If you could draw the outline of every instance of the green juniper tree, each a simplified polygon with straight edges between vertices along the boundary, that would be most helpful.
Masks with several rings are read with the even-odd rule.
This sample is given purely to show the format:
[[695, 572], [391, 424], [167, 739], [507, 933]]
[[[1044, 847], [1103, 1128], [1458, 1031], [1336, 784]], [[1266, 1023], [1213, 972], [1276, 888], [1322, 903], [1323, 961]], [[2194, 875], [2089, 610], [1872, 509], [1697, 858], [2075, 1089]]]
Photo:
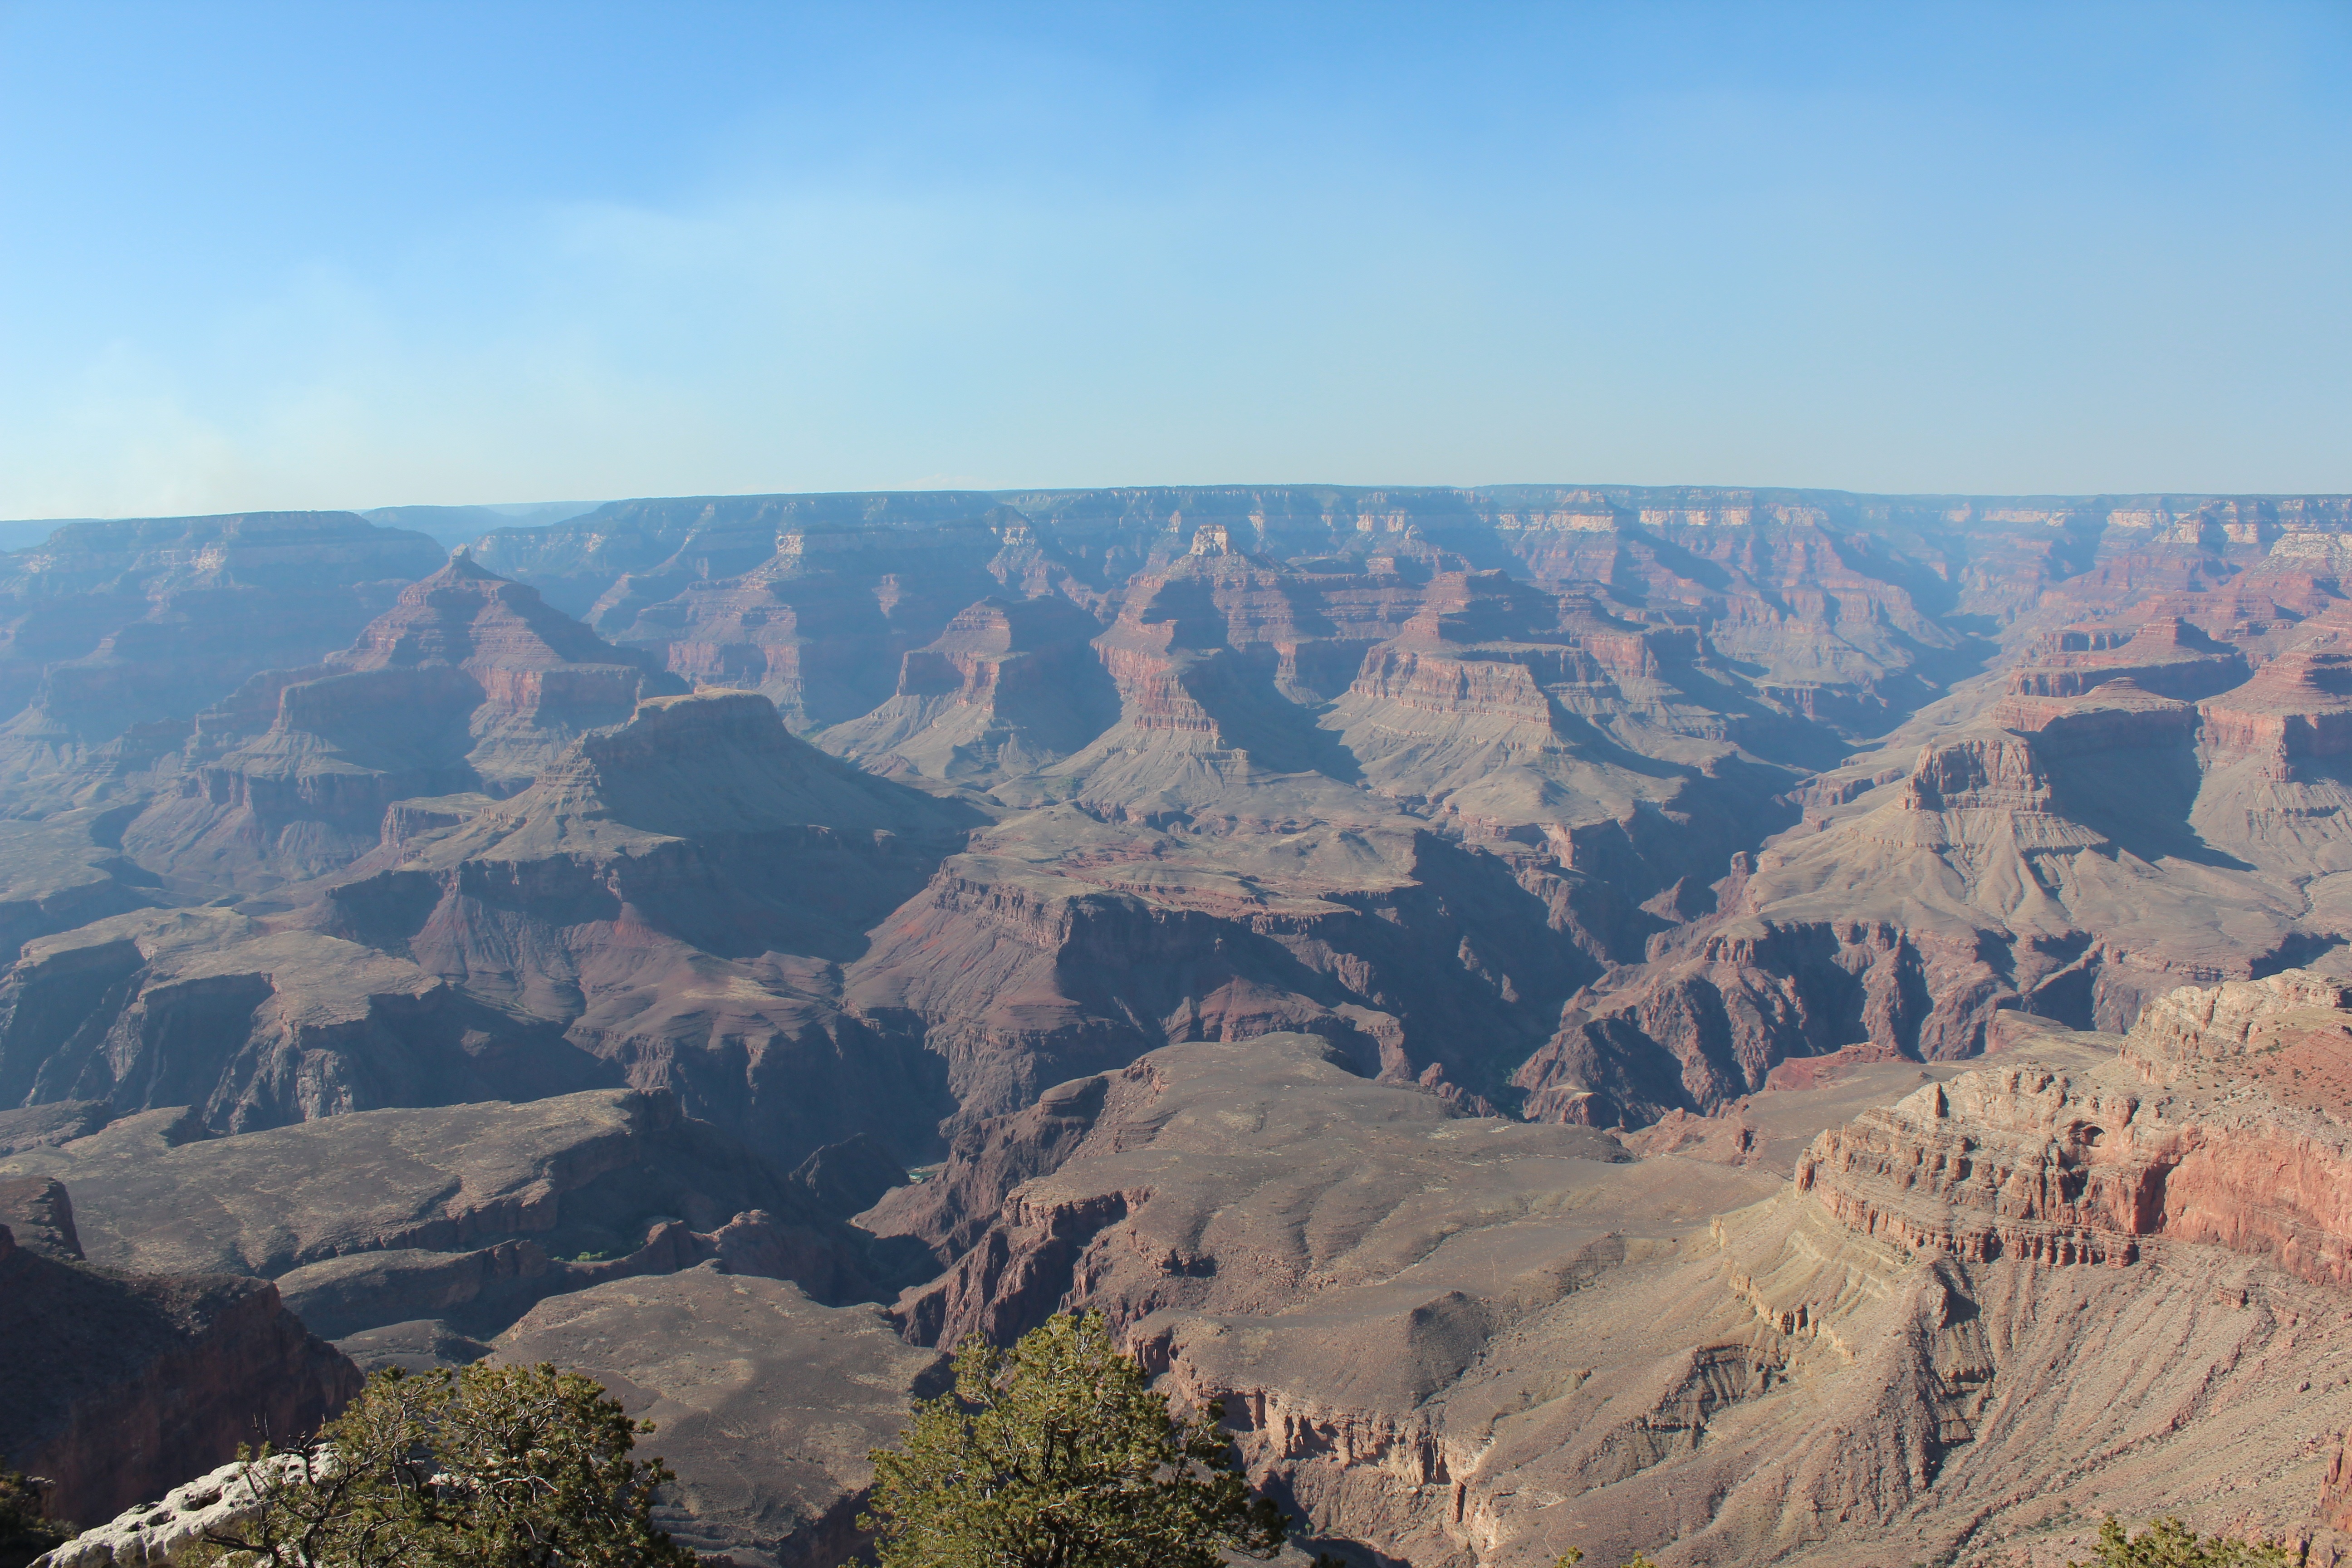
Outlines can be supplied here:
[[650, 1510], [656, 1490], [673, 1476], [660, 1461], [632, 1458], [635, 1436], [652, 1428], [635, 1422], [593, 1381], [547, 1365], [508, 1367], [476, 1364], [457, 1373], [382, 1371], [319, 1440], [282, 1453], [256, 1456], [243, 1472], [261, 1505], [239, 1521], [215, 1529], [185, 1561], [189, 1568], [225, 1563], [275, 1568], [691, 1568], [697, 1560], [652, 1524]]
[[2129, 1537], [2112, 1513], [2103, 1521], [2099, 1543], [2089, 1563], [2070, 1563], [2069, 1568], [2286, 1568], [2297, 1559], [2283, 1546], [2214, 1536], [2201, 1538], [2177, 1518], [2159, 1520], [2137, 1537]]
[[1273, 1502], [1254, 1497], [1221, 1427], [1222, 1407], [1213, 1404], [1186, 1421], [1174, 1420], [1136, 1362], [1119, 1352], [1100, 1312], [1059, 1317], [1024, 1336], [1009, 1352], [968, 1337], [958, 1352], [954, 1390], [919, 1406], [898, 1448], [875, 1451], [876, 1482], [870, 1513], [859, 1522], [876, 1532], [883, 1568], [1223, 1568], [1228, 1551], [1260, 1559], [1274, 1556], [1285, 1538], [1285, 1521]]
[[47, 1484], [19, 1472], [0, 1469], [0, 1568], [20, 1568], [74, 1534], [72, 1526], [45, 1517], [42, 1492]]

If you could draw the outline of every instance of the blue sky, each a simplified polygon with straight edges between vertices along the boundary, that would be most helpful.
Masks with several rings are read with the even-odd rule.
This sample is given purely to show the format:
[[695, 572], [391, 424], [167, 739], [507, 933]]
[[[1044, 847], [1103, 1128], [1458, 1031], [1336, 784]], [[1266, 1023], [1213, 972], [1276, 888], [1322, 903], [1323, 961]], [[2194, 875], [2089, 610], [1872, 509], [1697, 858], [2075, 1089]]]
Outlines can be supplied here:
[[1236, 481], [1752, 483], [1893, 490], [2352, 489], [2352, 5], [1002, 5], [0, 4], [0, 518], [819, 489]]

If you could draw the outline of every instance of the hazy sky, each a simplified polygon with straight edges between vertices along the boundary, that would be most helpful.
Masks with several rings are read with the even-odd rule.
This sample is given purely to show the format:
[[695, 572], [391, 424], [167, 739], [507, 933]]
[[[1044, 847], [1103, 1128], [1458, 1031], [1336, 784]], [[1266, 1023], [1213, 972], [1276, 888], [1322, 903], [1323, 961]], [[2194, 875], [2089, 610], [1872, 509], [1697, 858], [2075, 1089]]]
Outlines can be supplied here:
[[1234, 481], [1772, 483], [1897, 490], [2352, 490], [2352, 5], [1013, 5], [99, 4], [0, 4], [0, 518], [818, 489]]

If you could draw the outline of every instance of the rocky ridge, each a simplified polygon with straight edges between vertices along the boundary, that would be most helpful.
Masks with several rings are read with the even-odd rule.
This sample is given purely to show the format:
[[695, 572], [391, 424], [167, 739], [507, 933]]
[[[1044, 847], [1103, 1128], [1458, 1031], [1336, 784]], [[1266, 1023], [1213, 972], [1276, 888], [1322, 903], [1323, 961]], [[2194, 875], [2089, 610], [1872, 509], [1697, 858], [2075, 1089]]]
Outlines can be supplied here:
[[[373, 1365], [478, 1356], [516, 1318], [611, 1289], [650, 1314], [666, 1280], [796, 1279], [828, 1301], [893, 1294], [917, 1338], [1008, 1332], [1066, 1299], [1112, 1305], [1181, 1388], [1256, 1399], [1252, 1451], [1323, 1527], [1415, 1561], [1507, 1561], [1636, 1519], [1671, 1521], [1698, 1562], [1835, 1555], [1854, 1539], [1951, 1543], [1939, 1477], [2035, 1489], [2049, 1475], [2021, 1434], [1980, 1443], [2005, 1389], [2031, 1387], [2120, 1443], [2151, 1394], [2059, 1370], [2105, 1343], [2042, 1314], [2051, 1292], [2178, 1329], [2185, 1369], [2306, 1352], [2335, 1276], [2328, 986], [2352, 938], [2342, 756], [2342, 498], [1887, 498], [1692, 489], [1357, 490], [1303, 488], [636, 500], [479, 546], [326, 637], [134, 723], [21, 756], [0, 1037], [0, 1147], [71, 1180], [98, 1227], [170, 1202], [91, 1154], [136, 1144], [151, 1173], [270, 1150], [499, 1100], [502, 1129], [594, 1093], [660, 1096], [766, 1174], [716, 1180], [684, 1145], [637, 1161], [652, 1188], [558, 1187], [558, 1221], [398, 1245], [372, 1219], [303, 1262], [232, 1248]], [[2292, 970], [2310, 1027], [2186, 1068], [2156, 1047], [2171, 995], [2274, 982]], [[2258, 1264], [2273, 1321], [2243, 1335], [2197, 1303]], [[1900, 1174], [1948, 1134], [2025, 1185]], [[765, 1540], [816, 1541], [850, 1476], [831, 1471]], [[2138, 1023], [2119, 1066], [2092, 1068], [2064, 1032]], [[1302, 1214], [1385, 1240], [1395, 1258], [1290, 1236]], [[1388, 1346], [1360, 1391], [1316, 1335]], [[1360, 1191], [1315, 1187], [1319, 1146], [1359, 1149]], [[2228, 1445], [2263, 1441], [2227, 1399], [2202, 1405]], [[1535, 1237], [1543, 1204], [1615, 1221]], [[2309, 1201], [2260, 1195], [2267, 1168], [2303, 1170]], [[1846, 1426], [1790, 1426], [1793, 1387]], [[324, 561], [342, 523], [282, 528]], [[1590, 1373], [1583, 1396], [1536, 1376], [1565, 1358]], [[2110, 1258], [2126, 1282], [2086, 1286], [2073, 1256]], [[1506, 1141], [1450, 1176], [1468, 1130]], [[894, 1186], [898, 1169], [946, 1152], [936, 1179]], [[840, 1230], [856, 1202], [884, 1244]]]
[[54, 1180], [0, 1177], [0, 1342], [13, 1347], [0, 1386], [0, 1464], [46, 1477], [54, 1486], [44, 1501], [54, 1518], [101, 1519], [234, 1457], [237, 1445], [309, 1433], [356, 1391], [360, 1379], [350, 1362], [304, 1327], [268, 1282], [207, 1273], [126, 1272], [88, 1264], [83, 1258], [68, 1195]]
[[[933, 1192], [898, 1190], [865, 1223], [971, 1242], [943, 1279], [902, 1297], [897, 1314], [917, 1341], [1012, 1332], [1064, 1306], [1103, 1307], [1180, 1396], [1225, 1399], [1254, 1474], [1331, 1535], [1412, 1563], [1539, 1565], [1570, 1546], [1680, 1563], [2062, 1563], [2084, 1549], [2101, 1511], [2187, 1513], [2209, 1528], [2285, 1535], [2324, 1563], [2347, 1555], [2326, 1490], [2336, 1432], [2352, 1414], [2352, 1363], [2343, 1363], [2341, 1118], [2352, 1074], [2352, 1010], [2336, 984], [2299, 973], [2170, 994], [2126, 1039], [2026, 1028], [1982, 1068], [1853, 1065], [1864, 1096], [1889, 1094], [1904, 1071], [1928, 1083], [1854, 1118], [1833, 1079], [1754, 1095], [1739, 1114], [1766, 1128], [1823, 1124], [1785, 1183], [1757, 1163], [1664, 1153], [1634, 1163], [1609, 1139], [1548, 1147], [1543, 1129], [1464, 1115], [1435, 1098], [1355, 1079], [1311, 1037], [1167, 1047], [1117, 1076], [1064, 1086], [1024, 1117], [966, 1142]], [[974, 1233], [967, 1215], [1003, 1189], [994, 1221]]]

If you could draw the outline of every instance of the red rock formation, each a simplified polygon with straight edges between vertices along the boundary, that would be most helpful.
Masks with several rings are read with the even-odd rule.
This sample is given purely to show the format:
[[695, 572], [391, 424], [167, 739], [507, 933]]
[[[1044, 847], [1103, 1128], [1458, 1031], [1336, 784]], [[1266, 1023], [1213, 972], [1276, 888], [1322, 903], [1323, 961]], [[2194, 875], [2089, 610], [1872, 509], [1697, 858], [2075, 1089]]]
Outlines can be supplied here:
[[2306, 1110], [2265, 1089], [2261, 1056], [2290, 1038], [2334, 1058], [2338, 1079], [2352, 1071], [2352, 1012], [2340, 1011], [2343, 987], [2294, 971], [2263, 981], [2179, 990], [2149, 1007], [2113, 1070], [2076, 1076], [2041, 1068], [1989, 1068], [1964, 1074], [1822, 1135], [1799, 1163], [1795, 1184], [1854, 1229], [1912, 1249], [1941, 1251], [1978, 1263], [2011, 1256], [2054, 1263], [2133, 1263], [2151, 1243], [2201, 1242], [2259, 1257], [2315, 1283], [2352, 1287], [2352, 1097]]
[[2127, 675], [2104, 680], [2079, 697], [2011, 695], [1994, 706], [1991, 721], [2006, 730], [2032, 737], [2035, 751], [2046, 757], [2164, 745], [2189, 739], [2198, 722], [2198, 710], [2194, 706], [2146, 690]]
[[138, 722], [185, 718], [267, 667], [305, 665], [342, 644], [407, 583], [432, 571], [442, 552], [423, 534], [374, 527], [346, 512], [281, 512], [68, 524], [41, 545], [0, 557], [0, 716], [15, 717], [0, 743], [0, 776], [21, 784], [21, 769], [47, 773]]
[[234, 1457], [238, 1445], [305, 1436], [358, 1390], [360, 1376], [348, 1360], [304, 1329], [267, 1281], [216, 1276], [122, 1275], [42, 1255], [16, 1245], [8, 1226], [0, 1226], [0, 1342], [8, 1347], [9, 1375], [0, 1379], [0, 1464], [45, 1476], [57, 1483], [47, 1505], [58, 1518], [100, 1520]]
[[896, 694], [872, 712], [824, 732], [823, 745], [878, 772], [900, 765], [932, 777], [987, 781], [1034, 771], [1079, 751], [1118, 717], [1118, 695], [1091, 644], [1099, 624], [1066, 599], [1008, 601], [991, 597], [961, 611], [934, 642], [904, 657]]
[[2294, 779], [2297, 762], [2352, 754], [2352, 654], [2320, 647], [2291, 651], [2267, 665], [2245, 684], [2200, 704], [2204, 742], [2221, 762], [2252, 761], [2271, 779]]
[[862, 1127], [912, 1147], [943, 1108], [916, 1044], [882, 1037], [841, 1008], [836, 967], [859, 956], [863, 932], [916, 893], [981, 815], [970, 807], [872, 777], [791, 735], [767, 699], [740, 691], [647, 701], [627, 726], [583, 739], [536, 784], [397, 860], [334, 886], [309, 916], [335, 934], [408, 953], [431, 974], [549, 1022], [643, 1087], [677, 1089], [697, 1114], [730, 1126], [789, 1164]]
[[2053, 634], [2011, 675], [2011, 691], [2022, 696], [2079, 696], [2107, 681], [2126, 678], [2144, 690], [2179, 699], [2194, 700], [2223, 690], [2245, 679], [2246, 661], [2235, 648], [2216, 642], [2182, 618], [2168, 617], [2149, 620], [2126, 635], [2124, 628], [2081, 627]]
[[268, 672], [197, 721], [183, 754], [158, 765], [160, 794], [124, 832], [129, 853], [172, 882], [207, 892], [224, 886], [260, 887], [339, 869], [380, 843], [388, 812], [400, 799], [477, 791], [507, 795], [525, 785], [577, 736], [625, 721], [639, 698], [677, 686], [543, 603], [535, 590], [490, 574], [459, 554], [436, 574], [403, 590], [396, 605], [364, 629], [353, 647], [309, 669]]

